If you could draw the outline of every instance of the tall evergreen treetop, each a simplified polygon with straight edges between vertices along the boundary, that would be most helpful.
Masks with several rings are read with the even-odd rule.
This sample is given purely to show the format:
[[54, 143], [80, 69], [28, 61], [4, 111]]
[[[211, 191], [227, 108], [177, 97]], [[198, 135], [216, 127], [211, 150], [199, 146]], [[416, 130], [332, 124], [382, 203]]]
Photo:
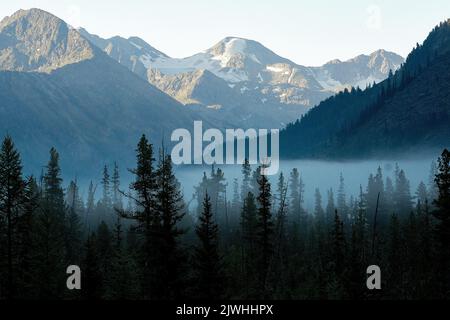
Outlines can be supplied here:
[[260, 293], [262, 297], [267, 297], [268, 293], [267, 283], [267, 279], [273, 252], [273, 244], [274, 224], [271, 211], [272, 207], [272, 202], [271, 185], [266, 175], [259, 175], [258, 183], [259, 187], [259, 195], [257, 199], [259, 204], [257, 220], [257, 242], [260, 256], [259, 259], [260, 263], [259, 267], [260, 279], [260, 284], [261, 288]]
[[110, 189], [111, 191], [110, 180], [110, 175], [108, 169], [108, 168], [105, 164], [103, 171], [102, 183], [103, 191], [101, 202], [103, 206], [104, 210], [111, 207], [111, 194]]
[[61, 170], [59, 164], [59, 155], [55, 148], [51, 148], [50, 153], [50, 159], [47, 166], [47, 170], [44, 179], [44, 189], [45, 197], [51, 207], [60, 209], [64, 208], [64, 192], [62, 186]]
[[199, 240], [199, 245], [196, 247], [194, 261], [197, 291], [199, 296], [199, 298], [213, 300], [220, 299], [223, 295], [224, 290], [223, 283], [222, 264], [218, 246], [218, 226], [214, 221], [214, 216], [212, 211], [212, 207], [209, 195], [207, 192], [203, 204], [203, 211], [199, 218], [199, 223], [196, 228], [196, 233]]

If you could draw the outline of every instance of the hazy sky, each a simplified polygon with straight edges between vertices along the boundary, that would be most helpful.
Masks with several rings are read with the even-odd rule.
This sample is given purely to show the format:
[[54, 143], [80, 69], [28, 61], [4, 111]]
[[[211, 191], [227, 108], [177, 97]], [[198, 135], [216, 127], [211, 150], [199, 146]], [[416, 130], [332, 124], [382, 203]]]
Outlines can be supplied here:
[[304, 65], [319, 65], [336, 58], [344, 60], [362, 53], [369, 53], [381, 48], [396, 52], [404, 56], [410, 51], [416, 42], [422, 42], [431, 29], [441, 21], [450, 18], [450, 0], [430, 0], [426, 1], [406, 0], [308, 0], [149, 0], [129, 0], [125, 1], [103, 0], [24, 0], [6, 1], [2, 0], [0, 4], [0, 16], [7, 16], [21, 8], [25, 9], [36, 7], [49, 11], [76, 27], [82, 26], [92, 33], [105, 37], [117, 35], [126, 37], [139, 36], [156, 48], [173, 57], [185, 57], [206, 49], [210, 47], [226, 36], [235, 36], [257, 40], [280, 55]]

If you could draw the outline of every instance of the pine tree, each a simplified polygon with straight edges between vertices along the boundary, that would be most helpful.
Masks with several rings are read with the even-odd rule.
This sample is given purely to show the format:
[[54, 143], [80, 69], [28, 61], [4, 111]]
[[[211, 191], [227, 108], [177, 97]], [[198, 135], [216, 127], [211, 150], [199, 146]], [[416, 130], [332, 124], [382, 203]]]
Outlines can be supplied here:
[[111, 184], [109, 171], [107, 166], [105, 165], [103, 169], [103, 174], [101, 182], [102, 188], [102, 197], [98, 203], [99, 215], [99, 223], [103, 221], [109, 224], [111, 223], [113, 215], [111, 193]]
[[335, 210], [334, 220], [333, 227], [331, 234], [332, 254], [332, 271], [334, 275], [330, 284], [328, 291], [328, 295], [335, 298], [341, 299], [345, 297], [344, 284], [346, 281], [344, 271], [345, 273], [346, 251], [346, 241], [344, 231], [344, 225], [339, 215], [337, 210]]
[[368, 238], [367, 221], [364, 209], [364, 198], [362, 192], [362, 188], [361, 186], [360, 198], [358, 202], [358, 210], [352, 226], [351, 247], [350, 255], [351, 261], [349, 279], [350, 297], [353, 299], [363, 299], [366, 291], [364, 283], [366, 276], [365, 272], [368, 265]]
[[133, 256], [127, 252], [127, 251], [124, 247], [122, 217], [118, 213], [113, 234], [113, 243], [111, 264], [108, 272], [106, 298], [112, 300], [131, 300], [137, 298], [137, 294], [138, 280], [135, 273], [136, 265]]
[[261, 177], [261, 169], [262, 168], [258, 167], [253, 171], [250, 186], [250, 190], [253, 194], [257, 195], [259, 192], [259, 181]]
[[326, 220], [328, 224], [331, 224], [333, 220], [334, 215], [336, 208], [334, 198], [334, 194], [333, 189], [329, 189], [327, 193], [328, 198], [326, 210]]
[[386, 226], [389, 220], [389, 216], [386, 211], [387, 207], [386, 202], [384, 185], [382, 169], [379, 167], [375, 176], [371, 174], [368, 183], [366, 197], [366, 201], [365, 199], [367, 209], [366, 210], [369, 217], [374, 217], [377, 213], [377, 224], [381, 226]]
[[25, 193], [25, 197], [26, 201], [22, 209], [23, 214], [19, 218], [17, 227], [18, 237], [18, 269], [20, 270], [17, 281], [17, 296], [21, 299], [33, 299], [36, 295], [36, 289], [33, 285], [34, 269], [34, 265], [37, 261], [33, 260], [34, 245], [33, 238], [35, 217], [39, 203], [39, 191], [35, 179], [32, 175], [27, 182]]
[[230, 218], [230, 224], [232, 229], [236, 229], [238, 227], [239, 223], [239, 218], [241, 206], [241, 201], [240, 203], [241, 196], [239, 188], [239, 181], [236, 177], [233, 182], [233, 194], [232, 203], [231, 207], [232, 215]]
[[78, 186], [77, 181], [71, 181], [68, 188], [67, 192], [66, 201], [68, 209], [68, 214], [65, 221], [66, 227], [65, 235], [66, 247], [66, 258], [68, 262], [72, 265], [79, 265], [81, 257], [81, 246], [82, 228], [81, 217], [84, 211], [84, 205], [79, 195]]
[[93, 221], [92, 216], [94, 212], [95, 208], [95, 189], [92, 181], [90, 181], [87, 198], [86, 209], [85, 217], [84, 221], [85, 227], [88, 232], [88, 234], [90, 233], [89, 228], [90, 230], [90, 226]]
[[224, 292], [224, 281], [222, 267], [222, 260], [219, 254], [218, 241], [218, 226], [214, 221], [210, 198], [208, 194], [206, 194], [203, 205], [203, 210], [202, 214], [199, 218], [199, 223], [196, 228], [196, 233], [199, 240], [199, 243], [195, 250], [194, 263], [196, 290], [196, 296], [201, 299], [214, 300], [222, 299]]
[[429, 201], [429, 198], [427, 188], [424, 182], [422, 181], [421, 181], [417, 189], [416, 193], [417, 203], [422, 205]]
[[254, 292], [256, 285], [256, 280], [255, 278], [257, 265], [256, 264], [256, 253], [257, 227], [257, 211], [256, 200], [253, 193], [249, 192], [245, 200], [241, 214], [242, 245], [242, 256], [244, 271], [244, 277], [246, 292], [246, 298], [254, 297], [255, 293]]
[[250, 181], [251, 183], [251, 176], [252, 170], [248, 159], [245, 159], [245, 160], [242, 166], [242, 172], [243, 176], [241, 192], [241, 198], [243, 203], [245, 199], [246, 199], [248, 194], [251, 190]]
[[130, 212], [122, 213], [124, 217], [136, 221], [137, 225], [137, 231], [142, 238], [142, 244], [138, 251], [138, 261], [140, 269], [141, 283], [141, 294], [143, 299], [159, 299], [159, 291], [160, 281], [157, 267], [161, 260], [160, 244], [158, 235], [161, 227], [161, 218], [156, 207], [156, 195], [157, 189], [156, 174], [154, 168], [153, 146], [148, 141], [144, 134], [138, 144], [137, 151], [137, 164], [136, 168], [130, 171], [135, 177], [135, 181], [131, 184], [130, 188], [135, 195], [130, 192], [126, 196], [133, 199], [137, 206], [136, 211]]
[[114, 166], [113, 173], [111, 180], [112, 186], [112, 203], [113, 207], [117, 209], [122, 210], [123, 208], [122, 198], [120, 192], [120, 175], [118, 166], [116, 162], [114, 162]]
[[284, 173], [282, 172], [279, 173], [277, 185], [276, 194], [273, 198], [273, 207], [276, 208], [280, 209], [281, 201], [284, 197], [284, 192], [286, 188]]
[[395, 206], [398, 213], [402, 215], [409, 215], [412, 210], [412, 198], [410, 190], [410, 184], [403, 170], [400, 170], [398, 174], [396, 179], [395, 190]]
[[283, 297], [285, 292], [284, 288], [287, 284], [287, 264], [288, 252], [287, 229], [286, 227], [287, 207], [288, 209], [287, 200], [288, 185], [285, 181], [283, 173], [280, 173], [277, 188], [277, 196], [279, 204], [278, 204], [275, 222], [274, 239], [274, 255], [270, 272], [271, 282], [273, 283], [275, 296]]
[[435, 181], [438, 187], [438, 196], [434, 203], [436, 208], [433, 212], [433, 215], [437, 222], [435, 233], [438, 244], [438, 263], [439, 269], [438, 271], [441, 276], [441, 298], [449, 297], [447, 296], [450, 291], [450, 275], [448, 270], [450, 270], [450, 151], [445, 148], [438, 162], [438, 172], [436, 176]]
[[59, 164], [59, 154], [53, 147], [50, 151], [50, 158], [49, 162], [47, 166], [47, 171], [44, 177], [44, 196], [46, 200], [51, 206], [54, 210], [58, 210], [60, 215], [64, 215], [64, 192], [62, 186], [61, 170]]
[[[1, 282], [6, 282], [6, 298], [11, 299], [15, 297], [15, 293], [17, 276], [15, 273], [17, 266], [17, 226], [20, 219], [21, 209], [26, 202], [25, 192], [26, 188], [26, 183], [22, 177], [22, 168], [20, 156], [15, 147], [11, 138], [8, 135], [4, 140], [1, 147], [0, 156], [0, 219], [5, 221], [6, 229], [6, 272], [2, 272], [0, 278]], [[4, 274], [6, 279], [2, 278]]]
[[291, 203], [290, 201], [290, 206], [293, 211], [294, 216], [294, 220], [299, 220], [296, 222], [302, 226], [305, 226], [306, 222], [306, 212], [303, 207], [304, 203], [304, 198], [305, 186], [301, 176], [297, 169], [294, 168], [292, 172], [291, 172], [289, 184]]
[[338, 192], [337, 197], [337, 208], [344, 220], [344, 221], [348, 219], [349, 210], [347, 205], [345, 187], [345, 183], [344, 178], [342, 172], [340, 175], [340, 180]]
[[291, 172], [289, 181], [290, 197], [290, 206], [293, 212], [297, 214], [300, 214], [301, 208], [302, 207], [300, 191], [301, 188], [300, 183], [300, 175], [297, 169], [295, 167]]
[[259, 278], [260, 294], [262, 298], [267, 298], [270, 296], [270, 292], [267, 281], [269, 269], [273, 252], [273, 243], [274, 225], [272, 217], [271, 208], [272, 201], [271, 186], [266, 175], [260, 175], [258, 180], [259, 190], [259, 195], [257, 199], [259, 204], [257, 219], [257, 242], [259, 257]]
[[386, 208], [386, 212], [389, 214], [393, 214], [395, 211], [396, 213], [395, 200], [395, 190], [393, 182], [391, 178], [387, 176], [386, 180], [385, 197]]
[[76, 212], [81, 217], [84, 213], [84, 209], [85, 211], [83, 200], [80, 195], [79, 190], [79, 188], [77, 180], [73, 181], [70, 181], [66, 194], [66, 199], [65, 201], [69, 211], [73, 211]]
[[183, 211], [183, 199], [179, 187], [179, 183], [173, 173], [171, 157], [165, 154], [162, 150], [157, 172], [157, 182], [158, 188], [156, 196], [156, 209], [161, 220], [160, 239], [161, 248], [157, 248], [161, 251], [161, 271], [159, 275], [162, 285], [161, 298], [170, 300], [182, 297], [184, 293], [184, 264], [185, 258], [179, 244], [179, 239], [186, 231], [181, 230], [179, 225], [185, 215]]
[[41, 203], [36, 218], [36, 229], [34, 242], [36, 246], [34, 259], [39, 262], [36, 267], [36, 286], [39, 291], [38, 296], [42, 298], [61, 298], [65, 289], [65, 269], [67, 266], [67, 262], [65, 234], [66, 209], [64, 201], [64, 192], [62, 186], [61, 171], [59, 165], [59, 155], [53, 147], [50, 151], [50, 159], [47, 166], [47, 170], [43, 178], [43, 193]]
[[319, 189], [317, 188], [315, 191], [315, 204], [314, 213], [318, 224], [323, 225], [325, 224], [325, 214], [324, 210], [322, 206], [322, 197]]
[[428, 182], [429, 198], [430, 196], [429, 203], [432, 207], [434, 205], [434, 201], [437, 200], [438, 196], [438, 187], [435, 180], [438, 173], [438, 169], [436, 161], [433, 161], [431, 164]]
[[105, 208], [109, 208], [111, 204], [110, 189], [110, 177], [108, 169], [108, 168], [105, 164], [103, 171], [102, 183], [103, 191], [102, 197], [101, 202], [102, 200], [102, 204]]
[[197, 201], [197, 214], [200, 215], [202, 211], [203, 202], [208, 189], [210, 186], [210, 180], [207, 176], [206, 172], [203, 172], [203, 176], [201, 181], [198, 186], [193, 187], [195, 191], [194, 193], [194, 197]]
[[345, 263], [345, 253], [346, 247], [344, 229], [344, 225], [337, 210], [335, 210], [334, 222], [332, 232], [333, 255], [334, 267], [334, 271], [337, 276], [342, 276], [344, 271]]

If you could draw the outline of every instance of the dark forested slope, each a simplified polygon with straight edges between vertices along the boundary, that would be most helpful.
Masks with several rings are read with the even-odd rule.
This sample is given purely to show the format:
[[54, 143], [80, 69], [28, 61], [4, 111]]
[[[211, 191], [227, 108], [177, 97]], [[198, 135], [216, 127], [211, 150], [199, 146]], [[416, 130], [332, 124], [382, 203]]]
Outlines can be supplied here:
[[297, 122], [288, 126], [281, 134], [282, 153], [285, 157], [296, 158], [333, 158], [376, 157], [439, 149], [450, 144], [450, 20], [441, 24], [433, 30], [423, 44], [414, 49], [400, 70], [378, 85], [374, 85], [363, 91], [356, 89], [345, 91], [324, 101]]

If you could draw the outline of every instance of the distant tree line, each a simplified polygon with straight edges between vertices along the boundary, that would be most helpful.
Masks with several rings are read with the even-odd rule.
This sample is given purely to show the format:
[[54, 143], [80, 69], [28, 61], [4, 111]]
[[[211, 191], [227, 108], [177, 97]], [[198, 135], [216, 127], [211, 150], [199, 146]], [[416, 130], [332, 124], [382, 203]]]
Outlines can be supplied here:
[[[253, 169], [246, 160], [242, 167], [242, 178], [232, 181], [233, 196], [227, 197], [227, 181], [221, 169], [213, 167], [209, 175], [205, 173], [195, 190], [196, 210], [189, 212], [173, 170], [171, 158], [162, 150], [155, 153], [152, 145], [143, 135], [136, 149], [136, 167], [130, 170], [134, 178], [129, 188], [122, 190], [118, 165], [104, 168], [99, 192], [92, 181], [86, 198], [81, 197], [77, 180], [71, 181], [64, 190], [57, 150], [51, 148], [49, 161], [41, 177], [23, 177], [20, 155], [9, 136], [4, 139], [0, 153], [0, 299], [137, 300], [222, 299], [447, 299], [450, 291], [450, 152], [446, 150], [432, 167], [428, 184], [421, 183], [414, 195], [404, 171], [396, 167], [394, 178], [384, 177], [381, 169], [369, 177], [367, 187], [361, 187], [357, 197], [347, 195], [344, 176], [340, 177], [338, 190], [329, 189], [323, 197], [318, 188], [315, 193], [315, 205], [312, 213], [305, 208], [305, 184], [299, 171], [295, 168], [286, 177], [282, 172], [273, 186], [259, 168]], [[82, 290], [69, 291], [66, 287], [66, 268], [70, 265], [80, 265], [82, 272]], [[382, 271], [382, 291], [368, 291], [366, 268], [371, 265], [379, 265]]]

